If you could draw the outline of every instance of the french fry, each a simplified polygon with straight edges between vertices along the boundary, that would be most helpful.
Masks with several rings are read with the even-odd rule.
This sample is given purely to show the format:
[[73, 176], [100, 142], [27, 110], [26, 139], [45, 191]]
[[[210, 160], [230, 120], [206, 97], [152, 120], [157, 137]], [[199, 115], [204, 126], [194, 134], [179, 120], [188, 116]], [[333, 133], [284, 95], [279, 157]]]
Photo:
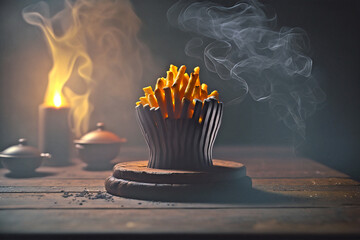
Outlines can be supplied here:
[[171, 87], [173, 83], [173, 81], [174, 73], [170, 71], [167, 71], [166, 85], [167, 87]]
[[140, 97], [139, 100], [140, 100], [142, 105], [145, 105], [149, 103], [147, 97]]
[[171, 88], [173, 96], [174, 110], [174, 117], [177, 118], [180, 116], [181, 108], [181, 99], [182, 99], [180, 95], [180, 87], [186, 68], [184, 65], [182, 65], [179, 70], [177, 75]]
[[191, 73], [190, 79], [184, 94], [184, 97], [191, 101], [192, 101], [192, 95], [198, 76], [197, 74]]
[[171, 63], [169, 71], [173, 72], [174, 76], [177, 76], [177, 72], [179, 72], [177, 70], [178, 68], [172, 64]]
[[155, 88], [156, 90], [156, 88], [163, 89], [165, 86], [166, 82], [164, 78], [158, 78], [157, 81]]
[[202, 85], [201, 83], [201, 89], [205, 90], [207, 92], [208, 91], [208, 87], [207, 84], [203, 83]]
[[183, 65], [182, 65], [179, 70], [177, 75], [174, 81], [174, 84], [177, 84], [177, 89], [180, 89], [180, 86], [184, 76], [186, 69], [187, 68]]
[[208, 90], [207, 92], [208, 87], [204, 82], [202, 85], [201, 83], [201, 88], [200, 95], [201, 101], [202, 101], [208, 97]]
[[210, 93], [208, 97], [212, 97], [213, 95], [218, 101], [219, 99], [219, 93], [215, 90], [211, 92], [211, 95]]
[[155, 90], [155, 96], [157, 100], [159, 106], [162, 114], [165, 119], [167, 116], [167, 111], [165, 101], [164, 95], [162, 90], [158, 88], [156, 89]]
[[208, 97], [208, 95], [207, 91], [206, 91], [203, 89], [201, 89], [200, 92], [200, 100], [203, 101]]
[[154, 93], [151, 86], [149, 86], [144, 88], [143, 89], [144, 93], [147, 94], [154, 94]]
[[167, 86], [167, 82], [166, 78], [163, 78], [162, 76], [161, 80], [164, 84], [164, 85], [162, 89], [161, 89], [163, 93], [163, 88], [165, 88]]
[[184, 78], [188, 81], [189, 80], [189, 76], [188, 73], [184, 73]]
[[174, 111], [172, 97], [171, 89], [170, 87], [166, 87], [164, 88], [165, 96], [165, 101], [168, 117], [173, 119], [174, 117]]
[[195, 74], [199, 74], [200, 68], [198, 66], [194, 68], [194, 72]]
[[179, 83], [175, 82], [171, 88], [171, 89], [173, 93], [174, 105], [175, 105], [174, 110], [174, 117], [177, 118], [180, 116], [181, 110], [181, 101], [179, 89], [178, 85], [180, 85]]
[[148, 100], [150, 104], [150, 107], [155, 107], [155, 108], [159, 106], [157, 101], [154, 95], [155, 94], [149, 94], [148, 96]]
[[[199, 67], [195, 67], [194, 69], [194, 73], [198, 75], [199, 75], [200, 68]], [[199, 76], [196, 82], [195, 86], [200, 86], [200, 79]]]
[[184, 96], [185, 91], [187, 87], [189, 81], [189, 77], [187, 73], [184, 74], [184, 75], [180, 89], [180, 98], [182, 99]]
[[200, 80], [198, 76], [195, 86], [200, 86]]
[[193, 94], [193, 98], [195, 99], [199, 99], [200, 101], [200, 86], [195, 86]]
[[[205, 102], [203, 101], [209, 97], [215, 98], [219, 101], [219, 94], [216, 90], [208, 94], [208, 87], [205, 83], [201, 84], [199, 77], [200, 67], [194, 67], [194, 72], [189, 75], [186, 71], [186, 66], [184, 65], [178, 68], [171, 64], [166, 77], [158, 78], [153, 91], [151, 86], [142, 88], [145, 94], [146, 95], [139, 98], [140, 101], [135, 102], [137, 107], [140, 104], [144, 106], [149, 105], [149, 107], [155, 108], [159, 107], [163, 118], [169, 118], [174, 119], [183, 118], [189, 118], [193, 117], [195, 104], [196, 102], [198, 107]], [[202, 117], [199, 117], [199, 121], [202, 122]]]

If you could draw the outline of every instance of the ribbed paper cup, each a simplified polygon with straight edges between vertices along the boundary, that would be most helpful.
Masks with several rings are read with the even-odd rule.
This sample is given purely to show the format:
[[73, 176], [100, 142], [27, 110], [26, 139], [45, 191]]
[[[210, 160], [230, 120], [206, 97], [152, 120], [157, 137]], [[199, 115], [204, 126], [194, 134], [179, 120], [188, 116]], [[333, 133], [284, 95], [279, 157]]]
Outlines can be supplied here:
[[152, 108], [148, 105], [143, 106], [139, 104], [136, 108], [137, 118], [142, 132], [150, 151], [148, 166], [150, 168], [184, 170], [195, 170], [208, 168], [212, 166], [212, 149], [220, 126], [223, 113], [223, 104], [214, 98], [207, 98], [203, 103], [199, 100], [195, 100], [196, 102], [192, 118], [188, 118], [188, 109], [190, 102], [184, 98], [182, 102], [182, 111], [180, 117], [176, 119], [169, 118], [163, 119], [160, 108]]

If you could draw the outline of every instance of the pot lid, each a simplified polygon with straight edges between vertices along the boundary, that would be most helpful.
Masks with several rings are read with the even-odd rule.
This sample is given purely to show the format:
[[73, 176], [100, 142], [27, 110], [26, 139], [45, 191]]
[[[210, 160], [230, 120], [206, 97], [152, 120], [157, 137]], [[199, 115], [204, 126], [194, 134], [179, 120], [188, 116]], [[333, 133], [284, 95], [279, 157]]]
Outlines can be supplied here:
[[75, 143], [82, 144], [102, 144], [117, 143], [126, 142], [126, 140], [118, 137], [117, 135], [109, 131], [107, 131], [106, 132], [104, 123], [100, 122], [96, 124], [97, 128], [97, 129], [86, 134], [79, 140], [75, 141]]
[[22, 138], [18, 140], [18, 145], [13, 145], [1, 152], [0, 156], [5, 157], [40, 157], [41, 155], [40, 151], [37, 148], [30, 146], [27, 145], [27, 140], [24, 138]]

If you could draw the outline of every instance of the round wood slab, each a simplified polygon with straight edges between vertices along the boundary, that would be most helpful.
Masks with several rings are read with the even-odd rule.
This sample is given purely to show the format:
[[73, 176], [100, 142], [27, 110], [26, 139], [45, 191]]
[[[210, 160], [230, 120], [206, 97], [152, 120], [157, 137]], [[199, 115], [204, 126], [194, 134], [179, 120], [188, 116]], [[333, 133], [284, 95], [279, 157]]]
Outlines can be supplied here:
[[154, 183], [183, 184], [181, 183], [210, 183], [222, 181], [231, 181], [246, 176], [246, 169], [243, 164], [231, 161], [217, 160], [213, 160], [213, 166], [201, 171], [175, 170], [156, 169], [147, 167], [148, 161], [139, 161], [119, 163], [114, 168], [113, 176], [116, 178], [121, 179], [139, 182]]
[[106, 179], [105, 184], [106, 190], [111, 194], [124, 197], [131, 198], [154, 200], [185, 200], [207, 199], [212, 196], [230, 195], [243, 189], [251, 188], [251, 179], [246, 176], [246, 169], [244, 165], [236, 162], [220, 160], [213, 160], [214, 166], [202, 171], [170, 170], [147, 168], [148, 161], [137, 161], [120, 163], [114, 166], [114, 170], [113, 175]]

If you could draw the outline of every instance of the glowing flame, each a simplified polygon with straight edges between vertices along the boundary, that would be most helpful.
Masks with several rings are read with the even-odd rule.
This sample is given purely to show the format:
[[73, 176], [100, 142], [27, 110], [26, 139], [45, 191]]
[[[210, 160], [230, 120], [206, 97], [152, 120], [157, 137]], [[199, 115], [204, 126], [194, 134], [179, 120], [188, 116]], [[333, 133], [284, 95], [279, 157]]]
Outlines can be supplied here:
[[[98, 119], [106, 115], [101, 111], [107, 111], [106, 109], [115, 104], [119, 111], [132, 111], [132, 102], [136, 96], [132, 97], [131, 94], [136, 82], [142, 80], [142, 61], [147, 62], [145, 49], [137, 38], [141, 22], [134, 12], [130, 1], [96, 0], [91, 1], [85, 0], [65, 0], [64, 8], [51, 17], [50, 8], [46, 2], [39, 2], [23, 9], [23, 17], [27, 23], [39, 27], [43, 32], [51, 54], [53, 65], [48, 76], [48, 84], [44, 99], [44, 105], [55, 107], [60, 103], [61, 107], [70, 106], [70, 125], [77, 138], [87, 132], [91, 113]], [[124, 103], [129, 102], [130, 110], [124, 109], [127, 104], [119, 107], [115, 98]], [[90, 101], [90, 95], [92, 101], [97, 104], [97, 111], [93, 112], [94, 108]], [[123, 118], [124, 114], [119, 114], [119, 118]], [[106, 116], [107, 122], [112, 116]], [[131, 118], [123, 120], [133, 122]], [[122, 91], [125, 87], [128, 91]]]
[[53, 99], [53, 102], [54, 106], [58, 108], [61, 107], [62, 103], [61, 95], [58, 93], [56, 93]]
[[[44, 34], [51, 52], [53, 63], [52, 68], [48, 76], [48, 84], [44, 100], [44, 105], [59, 107], [65, 104], [65, 99], [70, 104], [73, 130], [78, 137], [88, 129], [89, 118], [92, 108], [88, 100], [91, 89], [89, 85], [91, 82], [92, 67], [92, 62], [86, 50], [86, 39], [84, 30], [82, 30], [79, 14], [79, 10], [80, 4], [73, 4], [69, 1], [65, 1], [65, 9], [50, 18], [44, 17], [49, 15], [49, 6], [44, 2], [39, 2], [38, 4], [32, 5], [24, 9], [23, 14], [24, 19], [29, 23], [40, 27]], [[76, 93], [70, 88], [64, 85], [70, 80], [79, 81], [86, 84], [80, 90], [81, 93]], [[63, 91], [65, 98], [60, 96]]]

